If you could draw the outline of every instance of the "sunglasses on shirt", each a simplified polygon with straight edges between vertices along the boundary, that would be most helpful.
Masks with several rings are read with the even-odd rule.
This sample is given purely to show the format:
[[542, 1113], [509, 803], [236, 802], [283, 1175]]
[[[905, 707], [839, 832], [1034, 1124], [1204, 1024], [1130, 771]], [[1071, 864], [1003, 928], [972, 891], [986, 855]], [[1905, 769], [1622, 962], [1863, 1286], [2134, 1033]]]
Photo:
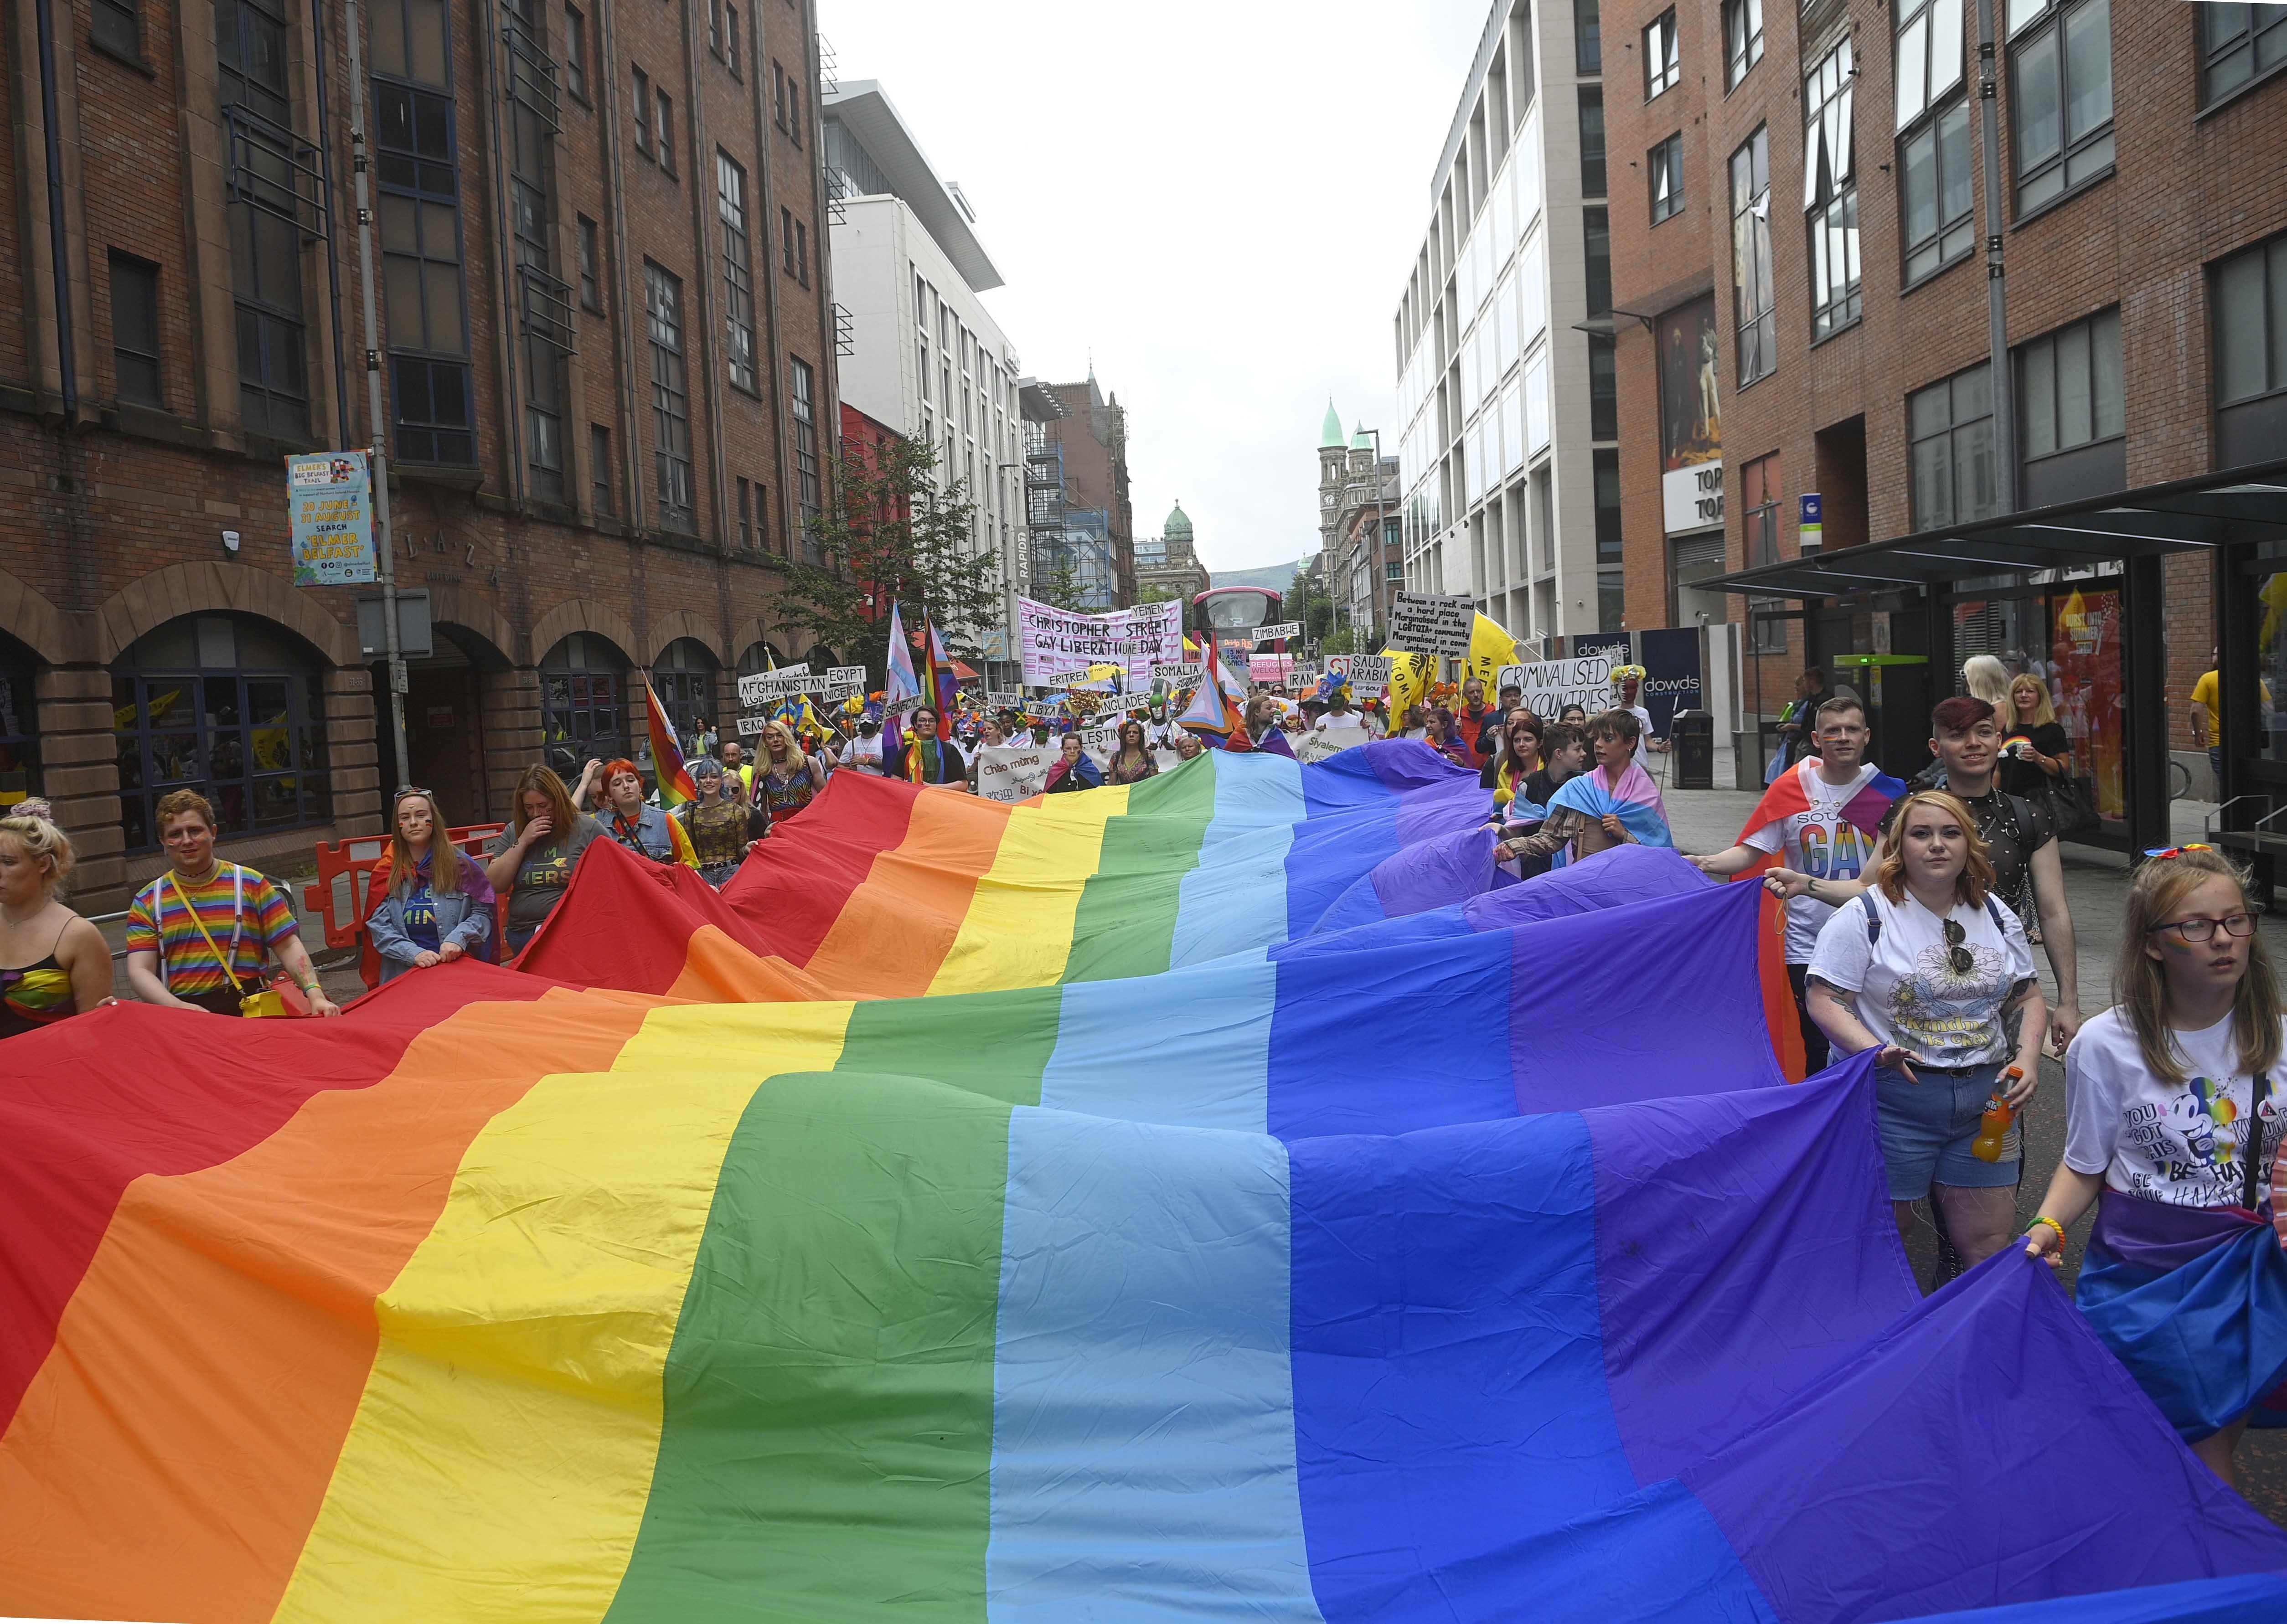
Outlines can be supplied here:
[[1970, 949], [1966, 945], [1966, 929], [1959, 921], [1948, 918], [1941, 922], [1947, 951], [1947, 963], [1955, 976], [1967, 976], [1974, 969], [1974, 960]]

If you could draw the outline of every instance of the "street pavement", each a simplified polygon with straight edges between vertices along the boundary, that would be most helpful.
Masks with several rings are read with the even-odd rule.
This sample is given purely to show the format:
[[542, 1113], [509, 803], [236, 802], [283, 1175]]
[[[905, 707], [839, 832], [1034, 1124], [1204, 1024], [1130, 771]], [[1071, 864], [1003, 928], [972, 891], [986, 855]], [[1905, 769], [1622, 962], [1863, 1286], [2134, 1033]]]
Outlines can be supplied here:
[[[2067, 899], [2075, 924], [2082, 1012], [2091, 1017], [2109, 1005], [2112, 972], [2127, 889], [2127, 860], [2118, 854], [2067, 844], [2062, 858]], [[2023, 1119], [2024, 1177], [2019, 1192], [2019, 1229], [2030, 1223], [2061, 1155], [2065, 1125], [2062, 1066], [2054, 1059], [2044, 1058], [2040, 1091]], [[1676, 844], [1685, 852], [1705, 853], [1730, 847], [1760, 798], [1759, 794], [1727, 789], [1664, 791]], [[2275, 1521], [2287, 1527], [2287, 1432], [2249, 1433], [2238, 1452], [2248, 1498]], [[1927, 1286], [1935, 1265], [1935, 1241], [1926, 1214], [1919, 1215], [1906, 1246], [1917, 1277]], [[2174, 804], [2172, 837], [2177, 844], [2198, 841], [2211, 804], [2181, 800]], [[2071, 1227], [2062, 1281], [2069, 1289], [2077, 1273], [2092, 1220], [2085, 1218]], [[2287, 923], [2275, 914], [2265, 916], [2260, 928], [2277, 962], [2287, 962]], [[2044, 951], [2034, 949], [2047, 995], [2054, 1001], [2055, 986]], [[1727, 753], [1719, 755], [1716, 783], [1733, 783]]]

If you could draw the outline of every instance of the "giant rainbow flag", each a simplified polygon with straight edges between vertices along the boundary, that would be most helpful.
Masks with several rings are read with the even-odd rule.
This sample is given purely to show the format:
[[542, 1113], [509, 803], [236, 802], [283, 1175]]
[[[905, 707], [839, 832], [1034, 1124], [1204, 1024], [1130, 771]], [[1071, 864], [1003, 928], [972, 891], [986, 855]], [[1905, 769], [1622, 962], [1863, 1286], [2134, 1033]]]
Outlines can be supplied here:
[[1531, 883], [1498, 887], [1476, 779], [1411, 743], [1375, 743], [1317, 765], [1215, 752], [1141, 785], [1012, 806], [846, 773], [717, 892], [598, 841], [518, 969], [467, 962], [399, 978], [332, 1022], [213, 1022], [123, 1005], [6, 1044], [0, 1070], [0, 1613], [155, 1620], [1038, 1621], [1846, 1620], [1951, 1617], [2022, 1624], [2287, 1616], [2287, 1538], [2202, 1469], [2038, 1266], [2007, 1253], [1925, 1302], [1910, 1279], [1883, 1195], [1870, 1073], [1861, 1061], [1785, 1086], [1758, 998], [1756, 890], [1711, 884], [1671, 851], [1623, 848]]

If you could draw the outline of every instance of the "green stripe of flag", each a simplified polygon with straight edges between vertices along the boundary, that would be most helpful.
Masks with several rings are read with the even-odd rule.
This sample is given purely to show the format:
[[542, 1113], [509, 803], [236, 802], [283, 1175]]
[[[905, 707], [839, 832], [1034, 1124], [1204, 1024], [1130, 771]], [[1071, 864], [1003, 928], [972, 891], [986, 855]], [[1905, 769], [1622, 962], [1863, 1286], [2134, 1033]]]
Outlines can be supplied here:
[[744, 1113], [724, 1161], [666, 1371], [664, 1424], [656, 1472], [636, 1549], [607, 1620], [668, 1624], [718, 1616], [815, 1624], [983, 1624], [991, 1500], [994, 1359], [1010, 1113], [1008, 1105], [919, 1079], [835, 1073], [779, 1075], [762, 1086]]
[[1211, 764], [1149, 778], [1130, 789], [1127, 812], [1108, 823], [1097, 869], [1083, 888], [1073, 930], [1073, 945], [1063, 979], [1067, 982], [1108, 979], [1161, 973], [1168, 970], [1183, 879], [1197, 864], [1215, 809], [1215, 774]]

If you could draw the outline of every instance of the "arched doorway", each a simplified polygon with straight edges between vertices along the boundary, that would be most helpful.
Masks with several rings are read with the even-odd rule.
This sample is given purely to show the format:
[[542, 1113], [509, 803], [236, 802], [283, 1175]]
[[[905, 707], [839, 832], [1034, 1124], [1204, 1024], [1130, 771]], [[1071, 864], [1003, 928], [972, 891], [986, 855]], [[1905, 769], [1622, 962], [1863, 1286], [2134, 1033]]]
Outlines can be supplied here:
[[34, 680], [36, 661], [31, 650], [5, 635], [0, 635], [0, 812], [41, 792], [38, 749], [38, 730]]
[[175, 789], [195, 788], [213, 804], [226, 837], [323, 824], [331, 819], [320, 654], [284, 628], [249, 614], [178, 616], [138, 638], [112, 664], [115, 734], [126, 851], [154, 851], [159, 842], [152, 809], [160, 797]]
[[581, 631], [567, 635], [550, 648], [540, 663], [543, 759], [571, 784], [575, 786], [585, 762], [591, 758], [605, 760], [629, 756], [627, 689], [628, 656], [612, 642], [595, 632]]
[[408, 660], [405, 716], [408, 763], [399, 765], [386, 718], [387, 669], [382, 663], [373, 667], [384, 798], [398, 786], [411, 783], [431, 791], [452, 826], [485, 821], [491, 812], [485, 787], [485, 673], [507, 670], [508, 655], [482, 630], [440, 618], [432, 622], [430, 653]]
[[679, 745], [688, 753], [702, 720], [718, 723], [714, 681], [719, 666], [712, 652], [695, 638], [679, 638], [669, 643], [652, 666], [651, 684], [666, 710]]

